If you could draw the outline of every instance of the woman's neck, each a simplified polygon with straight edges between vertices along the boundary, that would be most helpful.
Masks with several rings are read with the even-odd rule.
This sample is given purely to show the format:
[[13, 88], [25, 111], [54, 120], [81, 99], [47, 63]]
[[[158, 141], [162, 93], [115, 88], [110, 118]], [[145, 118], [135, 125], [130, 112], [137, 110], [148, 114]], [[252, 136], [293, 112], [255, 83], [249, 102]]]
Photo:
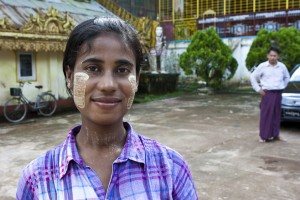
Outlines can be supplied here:
[[84, 123], [83, 123], [80, 131], [76, 136], [76, 141], [79, 147], [85, 147], [90, 148], [95, 150], [98, 149], [98, 150], [105, 149], [109, 149], [112, 147], [122, 148], [124, 145], [127, 134], [126, 135], [126, 130], [123, 125], [123, 123], [116, 124], [112, 126], [88, 126]]

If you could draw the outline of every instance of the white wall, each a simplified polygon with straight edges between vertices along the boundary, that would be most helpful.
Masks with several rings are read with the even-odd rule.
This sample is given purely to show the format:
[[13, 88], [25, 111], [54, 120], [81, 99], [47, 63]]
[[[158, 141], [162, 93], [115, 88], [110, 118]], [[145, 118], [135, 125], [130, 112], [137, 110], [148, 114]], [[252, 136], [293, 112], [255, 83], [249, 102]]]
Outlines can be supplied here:
[[233, 51], [233, 57], [237, 60], [238, 64], [238, 67], [235, 73], [235, 74], [229, 82], [242, 82], [249, 81], [250, 79], [250, 72], [247, 68], [246, 65], [246, 61], [247, 55], [250, 49], [252, 43], [254, 39], [254, 37], [246, 37], [244, 38], [227, 38], [223, 39], [223, 42], [229, 46]]

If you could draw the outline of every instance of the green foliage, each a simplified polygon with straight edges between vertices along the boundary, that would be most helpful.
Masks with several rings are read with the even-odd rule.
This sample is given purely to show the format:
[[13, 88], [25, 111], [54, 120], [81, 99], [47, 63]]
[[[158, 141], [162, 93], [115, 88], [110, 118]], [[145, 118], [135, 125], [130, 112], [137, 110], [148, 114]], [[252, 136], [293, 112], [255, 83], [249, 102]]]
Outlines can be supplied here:
[[199, 31], [195, 32], [187, 49], [180, 57], [179, 62], [180, 67], [184, 70], [186, 74], [192, 74], [194, 73], [204, 81], [208, 84], [207, 85], [213, 88], [221, 88], [223, 81], [231, 79], [234, 74], [236, 70], [238, 65], [236, 60], [232, 56], [232, 50], [225, 44], [223, 42], [216, 32], [214, 28], [209, 28], [203, 31]]
[[281, 52], [280, 57], [280, 61], [282, 61], [287, 67], [290, 71], [296, 64], [300, 63], [300, 31], [293, 27], [288, 28], [282, 28], [278, 30], [280, 31], [275, 32], [273, 31], [269, 32], [265, 29], [261, 29], [258, 33], [256, 38], [253, 42], [250, 49], [246, 59], [246, 65], [249, 70], [261, 63], [267, 60], [267, 53], [268, 49], [272, 46], [279, 48]]
[[144, 103], [159, 100], [176, 97], [189, 94], [188, 95], [192, 94], [197, 93], [197, 89], [199, 88], [199, 84], [197, 83], [179, 83], [177, 89], [176, 87], [176, 91], [164, 94], [144, 94], [136, 93], [135, 100], [134, 98], [134, 103]]

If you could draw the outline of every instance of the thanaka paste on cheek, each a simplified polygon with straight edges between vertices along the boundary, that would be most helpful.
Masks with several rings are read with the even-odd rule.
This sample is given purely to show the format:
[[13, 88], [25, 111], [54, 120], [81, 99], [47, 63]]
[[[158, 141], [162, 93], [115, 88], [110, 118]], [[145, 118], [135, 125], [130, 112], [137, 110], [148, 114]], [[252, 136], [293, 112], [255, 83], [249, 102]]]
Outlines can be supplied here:
[[80, 108], [84, 108], [85, 106], [85, 93], [86, 83], [89, 78], [88, 74], [81, 72], [76, 72], [74, 76], [74, 101], [76, 106]]
[[136, 76], [134, 75], [129, 75], [128, 79], [130, 83], [131, 87], [131, 91], [132, 93], [129, 98], [127, 104], [127, 109], [130, 109], [133, 103], [134, 98], [135, 94], [135, 93], [137, 90]]

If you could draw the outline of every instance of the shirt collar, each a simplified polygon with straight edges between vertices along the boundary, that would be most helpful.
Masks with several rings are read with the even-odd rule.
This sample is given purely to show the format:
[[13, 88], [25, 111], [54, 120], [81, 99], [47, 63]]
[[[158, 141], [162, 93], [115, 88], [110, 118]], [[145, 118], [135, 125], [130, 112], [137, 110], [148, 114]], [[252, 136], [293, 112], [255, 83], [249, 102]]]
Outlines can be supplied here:
[[267, 61], [267, 67], [275, 67], [273, 68], [279, 67], [279, 62], [278, 60], [275, 66], [272, 65], [272, 63], [271, 65], [269, 61]]
[[[133, 161], [145, 164], [145, 148], [138, 134], [135, 132], [130, 124], [126, 122], [122, 123], [127, 131], [127, 138], [123, 149], [120, 155], [116, 161], [115, 162], [115, 163], [119, 163], [127, 161], [129, 159]], [[66, 174], [70, 164], [72, 160], [73, 161], [77, 164], [82, 165], [84, 161], [80, 158], [76, 144], [75, 138], [76, 134], [80, 131], [81, 127], [81, 125], [80, 125], [71, 129], [65, 141], [62, 145], [62, 147], [60, 153], [60, 158], [59, 163], [60, 169], [60, 178], [62, 178]]]
[[62, 147], [60, 153], [59, 159], [60, 174], [60, 178], [62, 178], [66, 173], [68, 169], [69, 165], [72, 160], [79, 164], [83, 164], [83, 161], [81, 160], [77, 149], [75, 137], [78, 132], [80, 131], [81, 127], [80, 125], [71, 129], [65, 141], [62, 145]]
[[123, 162], [129, 159], [136, 162], [145, 163], [145, 148], [143, 144], [139, 135], [135, 132], [130, 124], [126, 122], [124, 122], [124, 126], [127, 131], [127, 137], [126, 142], [122, 151], [116, 162]]

